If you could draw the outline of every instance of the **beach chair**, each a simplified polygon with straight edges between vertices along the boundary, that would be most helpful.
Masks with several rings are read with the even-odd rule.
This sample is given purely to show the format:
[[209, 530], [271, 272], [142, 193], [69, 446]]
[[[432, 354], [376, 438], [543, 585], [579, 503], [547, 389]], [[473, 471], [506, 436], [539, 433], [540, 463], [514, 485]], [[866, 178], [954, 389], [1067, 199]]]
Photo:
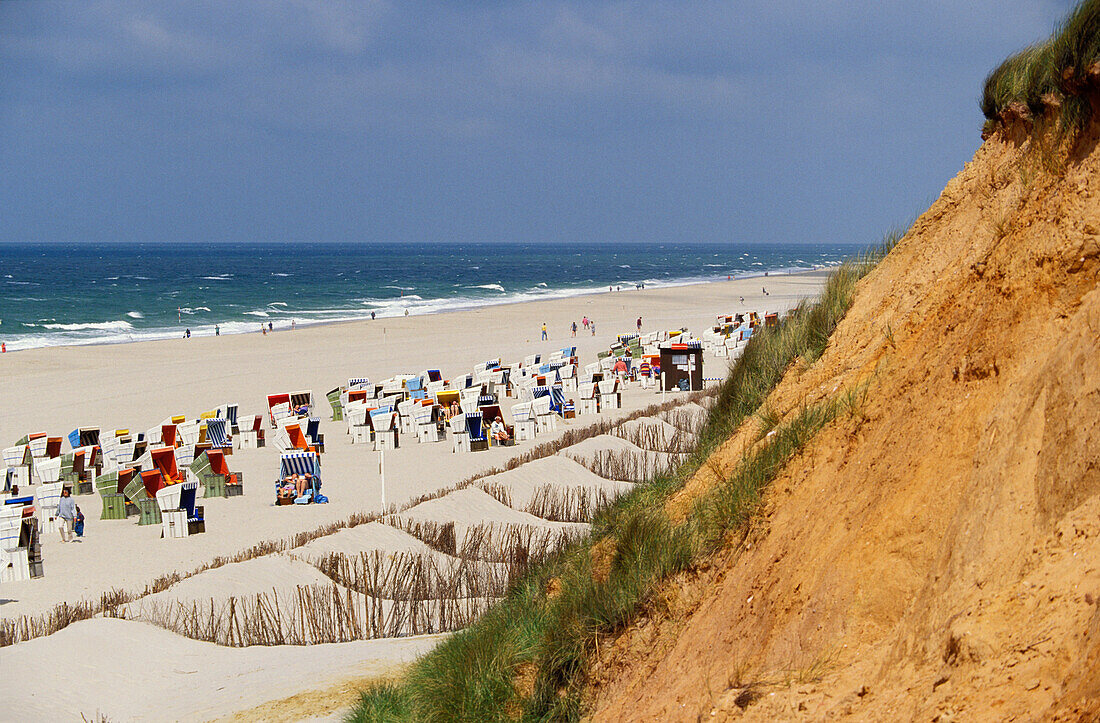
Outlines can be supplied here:
[[28, 444], [23, 444], [3, 449], [3, 459], [8, 471], [5, 478], [6, 490], [13, 484], [24, 488], [30, 484], [31, 472], [33, 464], [33, 458]]
[[59, 481], [61, 462], [61, 458], [35, 457], [31, 473], [33, 479], [40, 483], [55, 483]]
[[177, 453], [184, 448], [174, 448], [162, 447], [150, 451], [153, 468], [160, 472], [166, 485], [174, 484], [183, 480], [186, 476], [179, 471], [181, 466], [190, 466], [190, 458], [185, 465], [180, 465], [180, 458]]
[[565, 397], [563, 387], [557, 383], [548, 387], [549, 396], [551, 400], [551, 411], [560, 417], [564, 417]]
[[245, 417], [242, 421], [242, 427], [240, 433], [240, 445], [242, 449], [255, 449], [264, 447], [266, 444], [266, 431], [263, 424], [263, 418], [261, 414], [256, 414]]
[[272, 445], [281, 452], [287, 451], [293, 448], [291, 441], [289, 427], [299, 428], [296, 418], [286, 417], [278, 420], [275, 430], [271, 433], [270, 440]]
[[199, 443], [199, 430], [200, 424], [199, 420], [192, 420], [179, 424], [176, 428], [179, 439], [179, 444], [184, 445], [193, 445]]
[[552, 411], [551, 407], [552, 401], [547, 391], [547, 394], [537, 397], [533, 400], [532, 405], [536, 420], [538, 434], [550, 433], [556, 430], [558, 415]]
[[451, 417], [448, 422], [451, 434], [452, 444], [452, 452], [464, 452], [469, 451], [468, 438], [468, 433], [464, 414], [460, 413]]
[[287, 424], [285, 430], [289, 438], [289, 445], [287, 449], [316, 452], [321, 451], [311, 444], [311, 440], [302, 429], [301, 423]]
[[187, 469], [193, 460], [197, 450], [202, 451], [198, 446], [186, 445], [175, 448], [173, 455], [176, 461], [176, 464], [179, 469]]
[[226, 454], [232, 454], [232, 439], [228, 431], [228, 421], [224, 419], [216, 418], [206, 420], [205, 431], [205, 442], [210, 444], [211, 448], [222, 450]]
[[596, 382], [588, 382], [579, 385], [578, 390], [577, 413], [582, 415], [597, 414], [599, 411], [598, 398], [598, 388]]
[[292, 474], [304, 475], [308, 473], [312, 476], [312, 487], [303, 494], [292, 500], [294, 504], [324, 503], [328, 501], [326, 497], [320, 493], [321, 485], [320, 456], [313, 452], [307, 452], [296, 451], [283, 453], [280, 459], [280, 471], [275, 484], [276, 492], [276, 504], [285, 504], [281, 500], [279, 493], [285, 479]]
[[204, 508], [196, 506], [198, 481], [188, 481], [163, 487], [156, 492], [156, 501], [162, 517], [162, 538], [182, 538], [205, 531]]
[[224, 418], [227, 426], [227, 434], [231, 437], [239, 432], [239, 425], [238, 421], [239, 409], [239, 403], [226, 403], [225, 408], [225, 414]]
[[345, 419], [352, 444], [366, 443], [371, 441], [371, 428], [368, 419], [368, 407], [366, 401], [353, 401], [348, 403], [345, 412]]
[[64, 441], [62, 437], [55, 437], [49, 436], [47, 440], [44, 457], [51, 459], [58, 458], [61, 456], [62, 445]]
[[96, 446], [100, 445], [100, 439], [101, 433], [99, 427], [80, 427], [69, 433], [68, 440], [72, 449], [84, 447]]
[[119, 488], [118, 472], [110, 472], [96, 477], [95, 485], [102, 502], [101, 520], [122, 519], [126, 518], [125, 503], [125, 497]]
[[309, 444], [314, 447], [318, 453], [324, 453], [324, 435], [320, 431], [320, 418], [313, 417], [307, 420], [303, 430]]
[[374, 447], [375, 451], [386, 449], [396, 449], [399, 445], [399, 430], [395, 427], [396, 415], [392, 406], [382, 406], [370, 412], [370, 424], [374, 432]]
[[312, 416], [314, 411], [314, 398], [311, 390], [302, 390], [289, 393], [291, 409], [296, 416], [305, 417]]
[[537, 433], [537, 422], [534, 411], [532, 402], [522, 402], [511, 407], [511, 414], [515, 432], [515, 440], [518, 442], [531, 440], [535, 438]]
[[564, 391], [576, 393], [578, 384], [575, 364], [567, 364], [557, 370], [557, 378], [560, 382]]
[[204, 498], [237, 496], [243, 492], [242, 484], [243, 476], [239, 473], [232, 473], [229, 468], [227, 458], [223, 451], [212, 449], [203, 452], [191, 465], [191, 471], [204, 490]]
[[605, 412], [611, 409], [617, 409], [621, 408], [621, 393], [619, 390], [619, 381], [616, 377], [598, 382], [599, 406], [601, 412]]
[[452, 404], [456, 402], [460, 402], [461, 394], [459, 390], [440, 390], [434, 394], [435, 402], [444, 409], [449, 409]]
[[142, 478], [142, 470], [134, 468], [127, 468], [112, 472], [111, 474], [117, 475], [116, 489], [124, 495], [126, 502], [136, 505], [139, 500], [150, 498]]
[[416, 424], [414, 416], [415, 410], [419, 405], [419, 400], [408, 399], [396, 404], [398, 416], [397, 423], [398, 428], [402, 434], [410, 436], [414, 435], [416, 431]]
[[149, 445], [156, 446], [164, 446], [163, 435], [164, 431], [162, 425], [155, 425], [147, 430], [145, 433], [145, 440]]
[[35, 508], [39, 516], [40, 529], [44, 532], [56, 532], [59, 528], [59, 522], [57, 515], [62, 490], [65, 485], [61, 482], [49, 482], [38, 485], [34, 492], [35, 502]]
[[440, 408], [431, 400], [426, 399], [414, 403], [413, 412], [414, 425], [418, 442], [425, 443], [431, 443], [438, 442], [445, 438], [445, 433], [441, 431], [439, 421]]
[[343, 412], [342, 397], [344, 390], [340, 386], [328, 392], [326, 396], [332, 411], [332, 421], [343, 421]]
[[277, 420], [290, 415], [290, 395], [285, 393], [279, 393], [277, 394], [270, 394], [267, 396], [268, 410], [268, 415], [270, 426], [274, 428], [277, 424]]
[[465, 442], [466, 444], [466, 451], [484, 451], [488, 449], [488, 441], [484, 426], [484, 417], [481, 411], [463, 414], [467, 433]]
[[28, 496], [6, 500], [0, 507], [0, 583], [28, 580], [42, 575], [41, 550], [35, 528], [25, 525], [24, 520], [34, 517], [33, 497]]

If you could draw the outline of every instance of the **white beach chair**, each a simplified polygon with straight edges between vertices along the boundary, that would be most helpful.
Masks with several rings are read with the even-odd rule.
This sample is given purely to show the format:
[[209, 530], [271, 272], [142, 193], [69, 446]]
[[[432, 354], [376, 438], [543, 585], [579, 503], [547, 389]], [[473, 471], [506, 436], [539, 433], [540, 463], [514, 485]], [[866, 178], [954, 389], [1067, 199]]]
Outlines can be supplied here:
[[188, 468], [194, 460], [194, 453], [195, 447], [192, 445], [183, 445], [174, 449], [174, 454], [178, 468], [183, 469]]
[[414, 418], [414, 412], [418, 404], [415, 400], [410, 399], [397, 403], [398, 417], [398, 427], [402, 434], [410, 436], [414, 435], [416, 431], [416, 424]]
[[561, 383], [563, 391], [568, 392], [576, 392], [578, 388], [578, 380], [576, 374], [576, 365], [572, 364], [568, 364], [558, 369], [558, 377]]
[[371, 424], [374, 430], [375, 440], [374, 447], [376, 451], [387, 449], [397, 449], [399, 445], [399, 431], [395, 426], [396, 414], [390, 406], [383, 406], [370, 412]]
[[291, 410], [291, 406], [288, 402], [284, 402], [273, 405], [270, 409], [273, 425], [277, 427], [279, 421], [287, 419], [294, 416]]
[[257, 449], [260, 445], [261, 432], [263, 429], [263, 415], [257, 414], [253, 414], [240, 419], [239, 425], [240, 433], [233, 438], [239, 443], [241, 449]]
[[414, 408], [413, 412], [417, 438], [419, 442], [426, 443], [432, 443], [441, 441], [446, 435], [440, 433], [439, 425], [433, 420], [433, 412], [434, 408], [432, 405], [416, 404]]
[[367, 420], [368, 410], [367, 403], [360, 401], [350, 402], [345, 410], [345, 418], [347, 425], [348, 433], [351, 438], [352, 444], [366, 443], [371, 441], [371, 429]]
[[39, 483], [55, 483], [59, 480], [61, 463], [61, 457], [54, 458], [36, 457], [33, 464], [32, 473], [33, 478]]
[[199, 432], [199, 420], [190, 420], [177, 425], [177, 433], [181, 444], [190, 445], [198, 444]]
[[582, 415], [596, 414], [600, 411], [597, 399], [598, 390], [595, 382], [591, 381], [579, 384], [578, 389], [577, 414]]
[[10, 484], [14, 484], [24, 487], [30, 483], [31, 469], [33, 459], [27, 445], [20, 445], [8, 448], [3, 451], [4, 464], [8, 467], [4, 479]]
[[464, 414], [457, 414], [450, 419], [449, 424], [451, 432], [452, 444], [452, 452], [466, 452], [470, 451], [469, 440]]
[[14, 505], [5, 505], [0, 508], [0, 583], [7, 582], [15, 582], [30, 579], [29, 551], [25, 548], [19, 546], [23, 507]]
[[537, 422], [533, 408], [532, 402], [522, 402], [511, 407], [511, 412], [516, 441], [521, 442], [535, 439], [537, 432]]
[[598, 383], [599, 403], [601, 413], [611, 409], [617, 409], [621, 408], [621, 393], [619, 390], [619, 378], [606, 379]]
[[537, 430], [538, 434], [550, 433], [556, 430], [558, 415], [551, 410], [552, 400], [550, 396], [542, 396], [533, 400], [532, 407], [536, 418]]
[[481, 395], [481, 386], [476, 386], [463, 389], [460, 392], [460, 406], [463, 412], [472, 413], [477, 411], [479, 399]]
[[59, 522], [57, 516], [61, 493], [64, 483], [60, 482], [41, 483], [35, 490], [35, 499], [36, 509], [38, 513], [40, 526], [43, 532], [56, 532], [59, 528]]

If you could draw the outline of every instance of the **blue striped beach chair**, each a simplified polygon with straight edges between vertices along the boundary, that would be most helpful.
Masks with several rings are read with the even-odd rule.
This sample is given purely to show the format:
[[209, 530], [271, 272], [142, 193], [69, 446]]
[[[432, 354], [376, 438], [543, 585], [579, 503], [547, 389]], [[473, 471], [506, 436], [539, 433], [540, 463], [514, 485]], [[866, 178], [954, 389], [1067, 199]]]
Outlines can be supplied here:
[[312, 502], [320, 503], [327, 502], [327, 498], [320, 494], [321, 483], [320, 466], [320, 456], [314, 452], [306, 452], [296, 451], [284, 453], [281, 457], [279, 475], [276, 481], [277, 491], [285, 478], [292, 474], [304, 475], [309, 473], [312, 477], [312, 488], [302, 495], [294, 500], [294, 504], [308, 504]]

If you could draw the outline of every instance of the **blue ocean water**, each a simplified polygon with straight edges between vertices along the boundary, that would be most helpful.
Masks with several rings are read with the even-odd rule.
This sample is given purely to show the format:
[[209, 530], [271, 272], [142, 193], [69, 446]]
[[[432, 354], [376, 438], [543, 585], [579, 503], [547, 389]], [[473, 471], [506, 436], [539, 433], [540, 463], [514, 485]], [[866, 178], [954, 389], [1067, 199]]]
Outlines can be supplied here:
[[181, 336], [187, 328], [194, 335], [211, 335], [218, 324], [223, 334], [253, 332], [269, 322], [276, 328], [364, 318], [432, 313], [493, 304], [569, 296], [643, 283], [653, 287], [836, 264], [859, 250], [857, 246], [804, 244], [503, 244], [212, 244], [90, 244], [0, 244], [0, 337], [10, 351], [44, 346], [125, 342]]

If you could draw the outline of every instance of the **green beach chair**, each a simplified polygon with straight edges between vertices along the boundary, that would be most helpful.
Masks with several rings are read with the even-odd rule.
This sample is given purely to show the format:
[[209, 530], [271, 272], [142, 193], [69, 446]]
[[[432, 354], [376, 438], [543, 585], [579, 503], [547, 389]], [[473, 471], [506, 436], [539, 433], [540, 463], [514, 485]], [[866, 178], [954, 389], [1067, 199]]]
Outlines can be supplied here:
[[112, 472], [101, 475], [96, 478], [96, 488], [102, 499], [102, 505], [101, 520], [125, 519], [126, 515], [125, 504], [125, 495], [118, 493], [118, 472]]
[[214, 473], [208, 453], [204, 451], [190, 464], [190, 470], [204, 487], [204, 498], [225, 497], [225, 475]]
[[138, 501], [136, 505], [139, 511], [139, 526], [148, 525], [158, 525], [162, 523], [162, 516], [157, 500], [152, 498], [147, 497]]
[[343, 415], [341, 397], [342, 391], [339, 387], [327, 393], [327, 398], [332, 408], [332, 421], [343, 421]]

